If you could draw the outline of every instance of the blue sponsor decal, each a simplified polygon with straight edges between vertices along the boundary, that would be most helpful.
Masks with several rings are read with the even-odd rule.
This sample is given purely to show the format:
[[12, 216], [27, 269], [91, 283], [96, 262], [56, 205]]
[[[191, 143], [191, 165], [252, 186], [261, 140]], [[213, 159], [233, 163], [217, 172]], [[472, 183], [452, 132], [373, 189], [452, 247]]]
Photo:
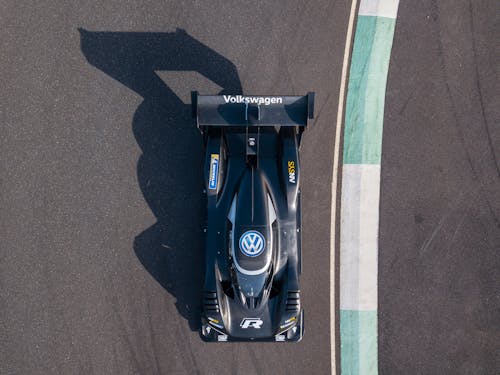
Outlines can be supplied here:
[[209, 189], [214, 190], [217, 188], [218, 177], [219, 159], [219, 155], [217, 154], [211, 154], [210, 168], [209, 177]]

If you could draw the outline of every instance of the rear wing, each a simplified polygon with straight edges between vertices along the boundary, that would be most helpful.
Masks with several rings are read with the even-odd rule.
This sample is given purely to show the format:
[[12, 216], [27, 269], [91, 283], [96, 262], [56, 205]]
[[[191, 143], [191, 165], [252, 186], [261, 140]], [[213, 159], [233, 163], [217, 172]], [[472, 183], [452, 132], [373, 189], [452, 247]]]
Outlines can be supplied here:
[[314, 113], [314, 93], [311, 92], [304, 96], [260, 96], [238, 95], [199, 95], [198, 92], [192, 92], [192, 107], [193, 115], [196, 119], [198, 128], [203, 131], [204, 127], [211, 126], [223, 127], [230, 126], [259, 127], [260, 126], [283, 126], [306, 127], [310, 119], [313, 119]]

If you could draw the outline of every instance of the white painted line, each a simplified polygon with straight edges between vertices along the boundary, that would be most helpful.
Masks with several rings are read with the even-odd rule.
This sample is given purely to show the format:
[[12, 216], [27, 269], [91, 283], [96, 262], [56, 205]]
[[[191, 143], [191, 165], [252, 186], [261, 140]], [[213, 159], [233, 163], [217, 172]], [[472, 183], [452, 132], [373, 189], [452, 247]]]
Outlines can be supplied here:
[[336, 331], [335, 282], [335, 270], [336, 216], [336, 207], [337, 193], [340, 150], [340, 139], [343, 120], [343, 115], [346, 92], [346, 84], [349, 65], [352, 38], [358, 0], [352, 0], [347, 30], [344, 52], [340, 86], [336, 124], [334, 147], [332, 186], [331, 218], [330, 251], [330, 338], [331, 360], [331, 375], [336, 373], [336, 344], [335, 335]]
[[396, 19], [397, 15], [399, 0], [361, 0], [358, 13], [359, 15], [368, 16], [374, 16], [391, 18]]
[[340, 286], [340, 309], [361, 311], [372, 310], [377, 310], [377, 288], [378, 254], [379, 203], [380, 189], [380, 165], [374, 164], [344, 164], [342, 172], [341, 207], [340, 248], [340, 278], [342, 282]]

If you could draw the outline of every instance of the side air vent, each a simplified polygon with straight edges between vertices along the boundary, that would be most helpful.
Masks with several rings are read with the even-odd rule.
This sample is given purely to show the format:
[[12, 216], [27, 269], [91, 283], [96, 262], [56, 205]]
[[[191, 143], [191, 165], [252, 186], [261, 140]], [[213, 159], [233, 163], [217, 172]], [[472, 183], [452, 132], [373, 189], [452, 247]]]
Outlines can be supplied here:
[[218, 313], [219, 311], [219, 307], [217, 297], [217, 295], [215, 291], [206, 291], [204, 294], [204, 298], [203, 302], [204, 308], [207, 313], [210, 312], [214, 312]]
[[300, 291], [288, 291], [286, 305], [286, 311], [300, 311]]

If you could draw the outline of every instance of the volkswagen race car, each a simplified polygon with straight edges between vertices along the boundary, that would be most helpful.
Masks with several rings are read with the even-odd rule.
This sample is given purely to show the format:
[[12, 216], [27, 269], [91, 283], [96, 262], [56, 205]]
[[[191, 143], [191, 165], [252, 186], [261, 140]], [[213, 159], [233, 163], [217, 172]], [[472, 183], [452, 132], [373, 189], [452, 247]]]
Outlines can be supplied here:
[[301, 271], [301, 204], [299, 150], [302, 134], [314, 112], [314, 92], [303, 96], [287, 96], [199, 95], [195, 91], [192, 95], [193, 114], [203, 135], [206, 155], [204, 174], [207, 199], [206, 257], [201, 335], [205, 341], [301, 341], [304, 330], [304, 315], [300, 300], [299, 278]]

